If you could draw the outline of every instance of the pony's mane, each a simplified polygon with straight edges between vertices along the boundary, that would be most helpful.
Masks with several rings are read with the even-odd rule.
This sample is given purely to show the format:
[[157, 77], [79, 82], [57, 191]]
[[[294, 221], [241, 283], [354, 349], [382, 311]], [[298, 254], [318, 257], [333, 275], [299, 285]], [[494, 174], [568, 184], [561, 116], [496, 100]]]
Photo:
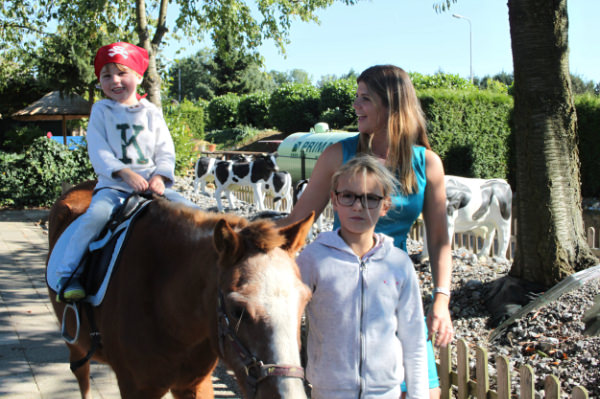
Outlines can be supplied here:
[[213, 228], [217, 221], [224, 218], [233, 228], [243, 228], [249, 223], [245, 218], [232, 214], [223, 214], [211, 212], [207, 212], [189, 207], [183, 204], [173, 202], [158, 197], [154, 199], [156, 213], [161, 214], [161, 223], [173, 224], [182, 228], [200, 228], [204, 227]]
[[157, 213], [161, 216], [154, 218], [162, 225], [170, 225], [181, 231], [185, 231], [196, 230], [204, 228], [212, 229], [219, 220], [225, 219], [230, 226], [242, 236], [245, 242], [261, 251], [267, 252], [277, 247], [280, 247], [285, 244], [286, 239], [281, 235], [273, 222], [269, 220], [259, 220], [251, 223], [246, 219], [240, 216], [233, 214], [226, 214], [210, 212], [206, 212], [159, 198], [155, 200]]
[[275, 248], [283, 246], [287, 240], [281, 235], [280, 235], [273, 222], [268, 220], [259, 220], [251, 223], [241, 230], [240, 234], [246, 242], [251, 243], [253, 246], [262, 251], [267, 252]]

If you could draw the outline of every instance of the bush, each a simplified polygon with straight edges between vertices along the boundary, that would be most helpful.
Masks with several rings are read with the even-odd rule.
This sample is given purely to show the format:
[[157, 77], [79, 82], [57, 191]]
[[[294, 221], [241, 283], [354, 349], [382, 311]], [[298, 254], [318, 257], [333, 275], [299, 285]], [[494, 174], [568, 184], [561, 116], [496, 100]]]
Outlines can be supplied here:
[[0, 206], [13, 206], [17, 207], [36, 206], [51, 206], [61, 193], [61, 182], [67, 182], [75, 184], [87, 180], [95, 178], [87, 153], [86, 146], [81, 146], [73, 151], [69, 151], [66, 146], [45, 137], [38, 137], [26, 151], [20, 154], [10, 153], [0, 153], [0, 202]]
[[318, 89], [310, 84], [292, 83], [286, 83], [281, 86], [272, 93], [270, 99], [270, 117], [272, 122], [278, 130], [284, 133], [291, 133], [303, 131], [308, 132], [311, 127], [318, 121], [319, 115], [320, 94]]
[[230, 93], [213, 98], [208, 104], [209, 124], [209, 130], [218, 129], [233, 128], [239, 124], [238, 111], [238, 107], [240, 99], [235, 93]]
[[34, 125], [24, 126], [18, 126], [16, 125], [4, 133], [4, 139], [2, 143], [2, 151], [19, 153], [23, 151], [33, 143], [34, 139], [44, 136], [44, 131], [39, 127]]
[[185, 114], [180, 113], [177, 109], [172, 109], [164, 113], [165, 120], [172, 137], [176, 154], [175, 163], [175, 173], [179, 175], [183, 175], [192, 167], [196, 157], [193, 140], [194, 136], [192, 130], [188, 124], [189, 122]]
[[355, 79], [350, 78], [326, 82], [321, 89], [320, 98], [321, 121], [326, 121], [333, 129], [340, 129], [347, 125], [351, 124], [356, 121], [356, 115], [353, 106], [354, 99], [356, 95], [357, 84]]
[[477, 88], [468, 80], [463, 78], [456, 74], [450, 74], [439, 72], [433, 75], [423, 75], [412, 71], [409, 75], [416, 90], [435, 89], [466, 90]]
[[239, 123], [242, 125], [249, 125], [259, 129], [265, 129], [271, 127], [271, 124], [269, 120], [269, 99], [270, 97], [268, 93], [259, 91], [243, 96], [239, 102], [238, 113]]
[[205, 113], [204, 106], [195, 104], [187, 99], [180, 103], [180, 105], [176, 109], [182, 121], [188, 126], [193, 137], [197, 139], [203, 139], [205, 132]]
[[212, 143], [217, 144], [219, 149], [234, 149], [243, 146], [255, 136], [257, 135], [259, 131], [253, 127], [245, 126], [240, 126], [238, 127], [212, 131], [207, 134], [206, 139]]
[[578, 145], [580, 161], [581, 183], [582, 196], [587, 197], [600, 197], [600, 179], [598, 179], [598, 171], [600, 171], [600, 139], [599, 131], [600, 133], [600, 100], [599, 96], [585, 95], [575, 97], [575, 103], [578, 122]]
[[432, 148], [442, 158], [446, 174], [469, 177], [490, 178], [495, 177], [508, 179], [511, 172], [511, 128], [510, 124], [513, 102], [511, 96], [486, 91], [426, 90], [418, 94], [426, 116], [429, 138]]

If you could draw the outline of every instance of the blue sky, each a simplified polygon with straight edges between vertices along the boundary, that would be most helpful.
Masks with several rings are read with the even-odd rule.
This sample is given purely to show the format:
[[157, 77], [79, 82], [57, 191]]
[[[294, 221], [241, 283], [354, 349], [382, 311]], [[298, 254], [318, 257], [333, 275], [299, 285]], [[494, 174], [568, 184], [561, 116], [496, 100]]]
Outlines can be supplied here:
[[[436, 13], [433, 9], [434, 0], [362, 0], [354, 6], [346, 6], [340, 3], [318, 12], [321, 24], [293, 21], [290, 37], [291, 42], [286, 48], [286, 56], [282, 55], [271, 41], [267, 41], [258, 49], [265, 61], [265, 69], [285, 72], [296, 68], [307, 71], [315, 83], [323, 75], [341, 75], [352, 69], [358, 73], [372, 65], [384, 63], [395, 64], [410, 72], [430, 74], [440, 71], [457, 74], [468, 79], [470, 72], [469, 49], [469, 24], [466, 20], [453, 18], [454, 13], [467, 17], [471, 20], [472, 40], [473, 75], [481, 77], [504, 71], [513, 72], [507, 0], [460, 0], [444, 13]], [[572, 73], [580, 76], [585, 80], [600, 82], [600, 25], [597, 20], [600, 10], [600, 0], [569, 0], [568, 4], [569, 20], [570, 69]], [[195, 53], [202, 45], [186, 46], [183, 56]], [[172, 44], [166, 50], [167, 56], [173, 57], [174, 51], [182, 45]]]

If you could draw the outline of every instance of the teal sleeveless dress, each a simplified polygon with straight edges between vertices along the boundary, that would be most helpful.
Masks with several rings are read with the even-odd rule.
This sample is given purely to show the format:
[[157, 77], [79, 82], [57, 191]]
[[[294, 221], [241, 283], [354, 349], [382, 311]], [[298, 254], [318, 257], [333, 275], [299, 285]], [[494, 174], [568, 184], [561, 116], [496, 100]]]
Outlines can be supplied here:
[[[426, 172], [425, 147], [419, 146], [413, 146], [412, 165], [416, 177], [418, 189], [415, 193], [409, 195], [405, 195], [399, 192], [392, 196], [393, 207], [390, 209], [385, 217], [380, 218], [374, 231], [383, 233], [393, 238], [395, 246], [407, 251], [406, 243], [408, 234], [411, 227], [414, 222], [421, 213], [423, 208], [426, 183]], [[439, 387], [439, 381], [432, 342], [428, 341], [427, 346], [429, 389]], [[358, 143], [359, 135], [357, 135], [340, 141], [343, 151], [343, 162], [344, 164], [355, 156]], [[340, 227], [339, 220], [336, 213], [334, 216], [334, 230]], [[406, 392], [406, 384], [403, 382], [401, 387], [403, 392]]]
[[[413, 146], [412, 165], [416, 177], [418, 189], [415, 193], [409, 195], [405, 195], [399, 192], [392, 196], [392, 200], [393, 206], [384, 217], [380, 218], [376, 227], [375, 231], [383, 233], [393, 238], [395, 246], [407, 251], [406, 240], [410, 229], [414, 222], [421, 213], [423, 208], [426, 179], [425, 147], [419, 146]], [[343, 149], [343, 162], [344, 164], [355, 156], [359, 135], [340, 141]], [[339, 227], [339, 220], [335, 214], [334, 225], [334, 230]]]

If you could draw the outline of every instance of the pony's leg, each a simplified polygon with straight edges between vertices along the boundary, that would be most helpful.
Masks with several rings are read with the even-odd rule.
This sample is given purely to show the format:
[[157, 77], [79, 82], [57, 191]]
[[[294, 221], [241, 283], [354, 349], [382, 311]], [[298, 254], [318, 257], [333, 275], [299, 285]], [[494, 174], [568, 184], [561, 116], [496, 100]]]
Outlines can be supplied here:
[[141, 389], [135, 385], [134, 381], [134, 377], [127, 373], [126, 376], [121, 373], [118, 373], [115, 371], [117, 377], [120, 394], [122, 399], [161, 399], [169, 391], [164, 389], [152, 388]]
[[211, 374], [206, 376], [194, 387], [183, 389], [172, 389], [171, 392], [175, 399], [214, 399], [214, 393]]
[[[82, 399], [92, 399], [90, 385], [90, 365], [89, 361], [73, 372], [77, 380], [81, 394]], [[70, 353], [69, 355], [69, 359], [71, 363], [78, 361], [86, 356], [86, 352], [79, 348], [73, 345], [67, 344]]]

